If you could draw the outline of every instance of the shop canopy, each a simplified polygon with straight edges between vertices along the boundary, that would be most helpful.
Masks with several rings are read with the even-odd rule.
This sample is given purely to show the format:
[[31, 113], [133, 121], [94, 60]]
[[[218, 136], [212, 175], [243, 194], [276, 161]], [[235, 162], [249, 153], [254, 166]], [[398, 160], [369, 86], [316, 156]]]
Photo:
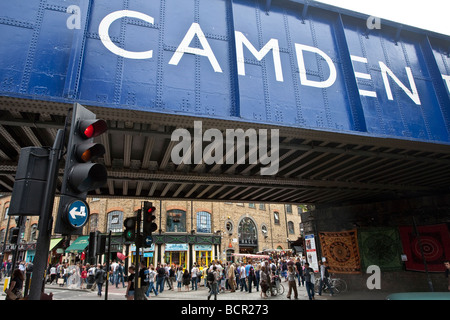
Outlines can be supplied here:
[[60, 243], [63, 238], [53, 238], [55, 239], [51, 239], [49, 249], [49, 251], [51, 251]]
[[89, 236], [80, 236], [64, 251], [67, 253], [79, 253], [83, 251], [88, 246], [89, 242]]

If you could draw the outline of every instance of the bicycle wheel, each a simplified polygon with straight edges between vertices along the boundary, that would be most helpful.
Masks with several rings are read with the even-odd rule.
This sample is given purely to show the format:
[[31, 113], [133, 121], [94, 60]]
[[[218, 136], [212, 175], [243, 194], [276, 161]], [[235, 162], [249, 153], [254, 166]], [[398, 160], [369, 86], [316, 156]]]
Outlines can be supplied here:
[[280, 293], [280, 295], [284, 294], [285, 290], [284, 286], [280, 283], [279, 284], [279, 285], [277, 289], [279, 295]]
[[337, 293], [341, 293], [346, 291], [347, 289], [347, 285], [345, 281], [341, 279], [334, 279], [333, 282], [333, 287], [335, 292]]
[[320, 281], [318, 277], [315, 281], [314, 287], [314, 291], [317, 295], [319, 293]]

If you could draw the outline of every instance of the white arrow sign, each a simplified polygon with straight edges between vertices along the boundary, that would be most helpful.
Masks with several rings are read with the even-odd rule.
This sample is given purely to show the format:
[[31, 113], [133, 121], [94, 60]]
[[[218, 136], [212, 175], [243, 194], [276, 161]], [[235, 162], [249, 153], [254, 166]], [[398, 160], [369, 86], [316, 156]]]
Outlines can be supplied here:
[[86, 207], [82, 206], [80, 206], [80, 211], [77, 211], [78, 208], [76, 207], [73, 208], [69, 213], [72, 218], [72, 219], [76, 219], [76, 216], [85, 217], [86, 215]]

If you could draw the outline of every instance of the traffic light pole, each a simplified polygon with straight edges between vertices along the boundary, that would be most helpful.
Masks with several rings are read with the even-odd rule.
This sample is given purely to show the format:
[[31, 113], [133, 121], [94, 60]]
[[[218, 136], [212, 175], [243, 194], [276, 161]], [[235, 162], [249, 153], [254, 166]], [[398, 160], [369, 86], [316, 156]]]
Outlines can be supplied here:
[[44, 291], [45, 281], [44, 277], [47, 266], [48, 255], [53, 221], [52, 216], [52, 211], [54, 202], [56, 187], [56, 182], [58, 175], [59, 165], [64, 145], [65, 129], [59, 129], [57, 133], [53, 147], [50, 151], [49, 160], [49, 168], [46, 189], [44, 195], [43, 205], [38, 227], [39, 233], [36, 246], [36, 253], [34, 259], [34, 264], [29, 297], [29, 300], [40, 300], [41, 294]]
[[139, 210], [137, 214], [137, 222], [135, 247], [136, 247], [135, 274], [134, 280], [135, 282], [135, 289], [134, 300], [140, 300], [142, 299], [141, 294], [141, 283], [139, 275], [140, 263], [140, 240], [141, 232], [140, 234], [141, 218], [141, 211], [143, 210]]

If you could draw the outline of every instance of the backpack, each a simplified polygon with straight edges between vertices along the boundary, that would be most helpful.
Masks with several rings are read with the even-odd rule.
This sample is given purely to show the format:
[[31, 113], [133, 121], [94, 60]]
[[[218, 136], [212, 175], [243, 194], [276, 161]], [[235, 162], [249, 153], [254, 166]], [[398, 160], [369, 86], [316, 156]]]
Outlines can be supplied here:
[[249, 275], [253, 277], [255, 276], [254, 268], [251, 266], [249, 270]]
[[207, 281], [209, 282], [213, 282], [215, 281], [215, 277], [213, 272], [208, 272], [207, 277]]

